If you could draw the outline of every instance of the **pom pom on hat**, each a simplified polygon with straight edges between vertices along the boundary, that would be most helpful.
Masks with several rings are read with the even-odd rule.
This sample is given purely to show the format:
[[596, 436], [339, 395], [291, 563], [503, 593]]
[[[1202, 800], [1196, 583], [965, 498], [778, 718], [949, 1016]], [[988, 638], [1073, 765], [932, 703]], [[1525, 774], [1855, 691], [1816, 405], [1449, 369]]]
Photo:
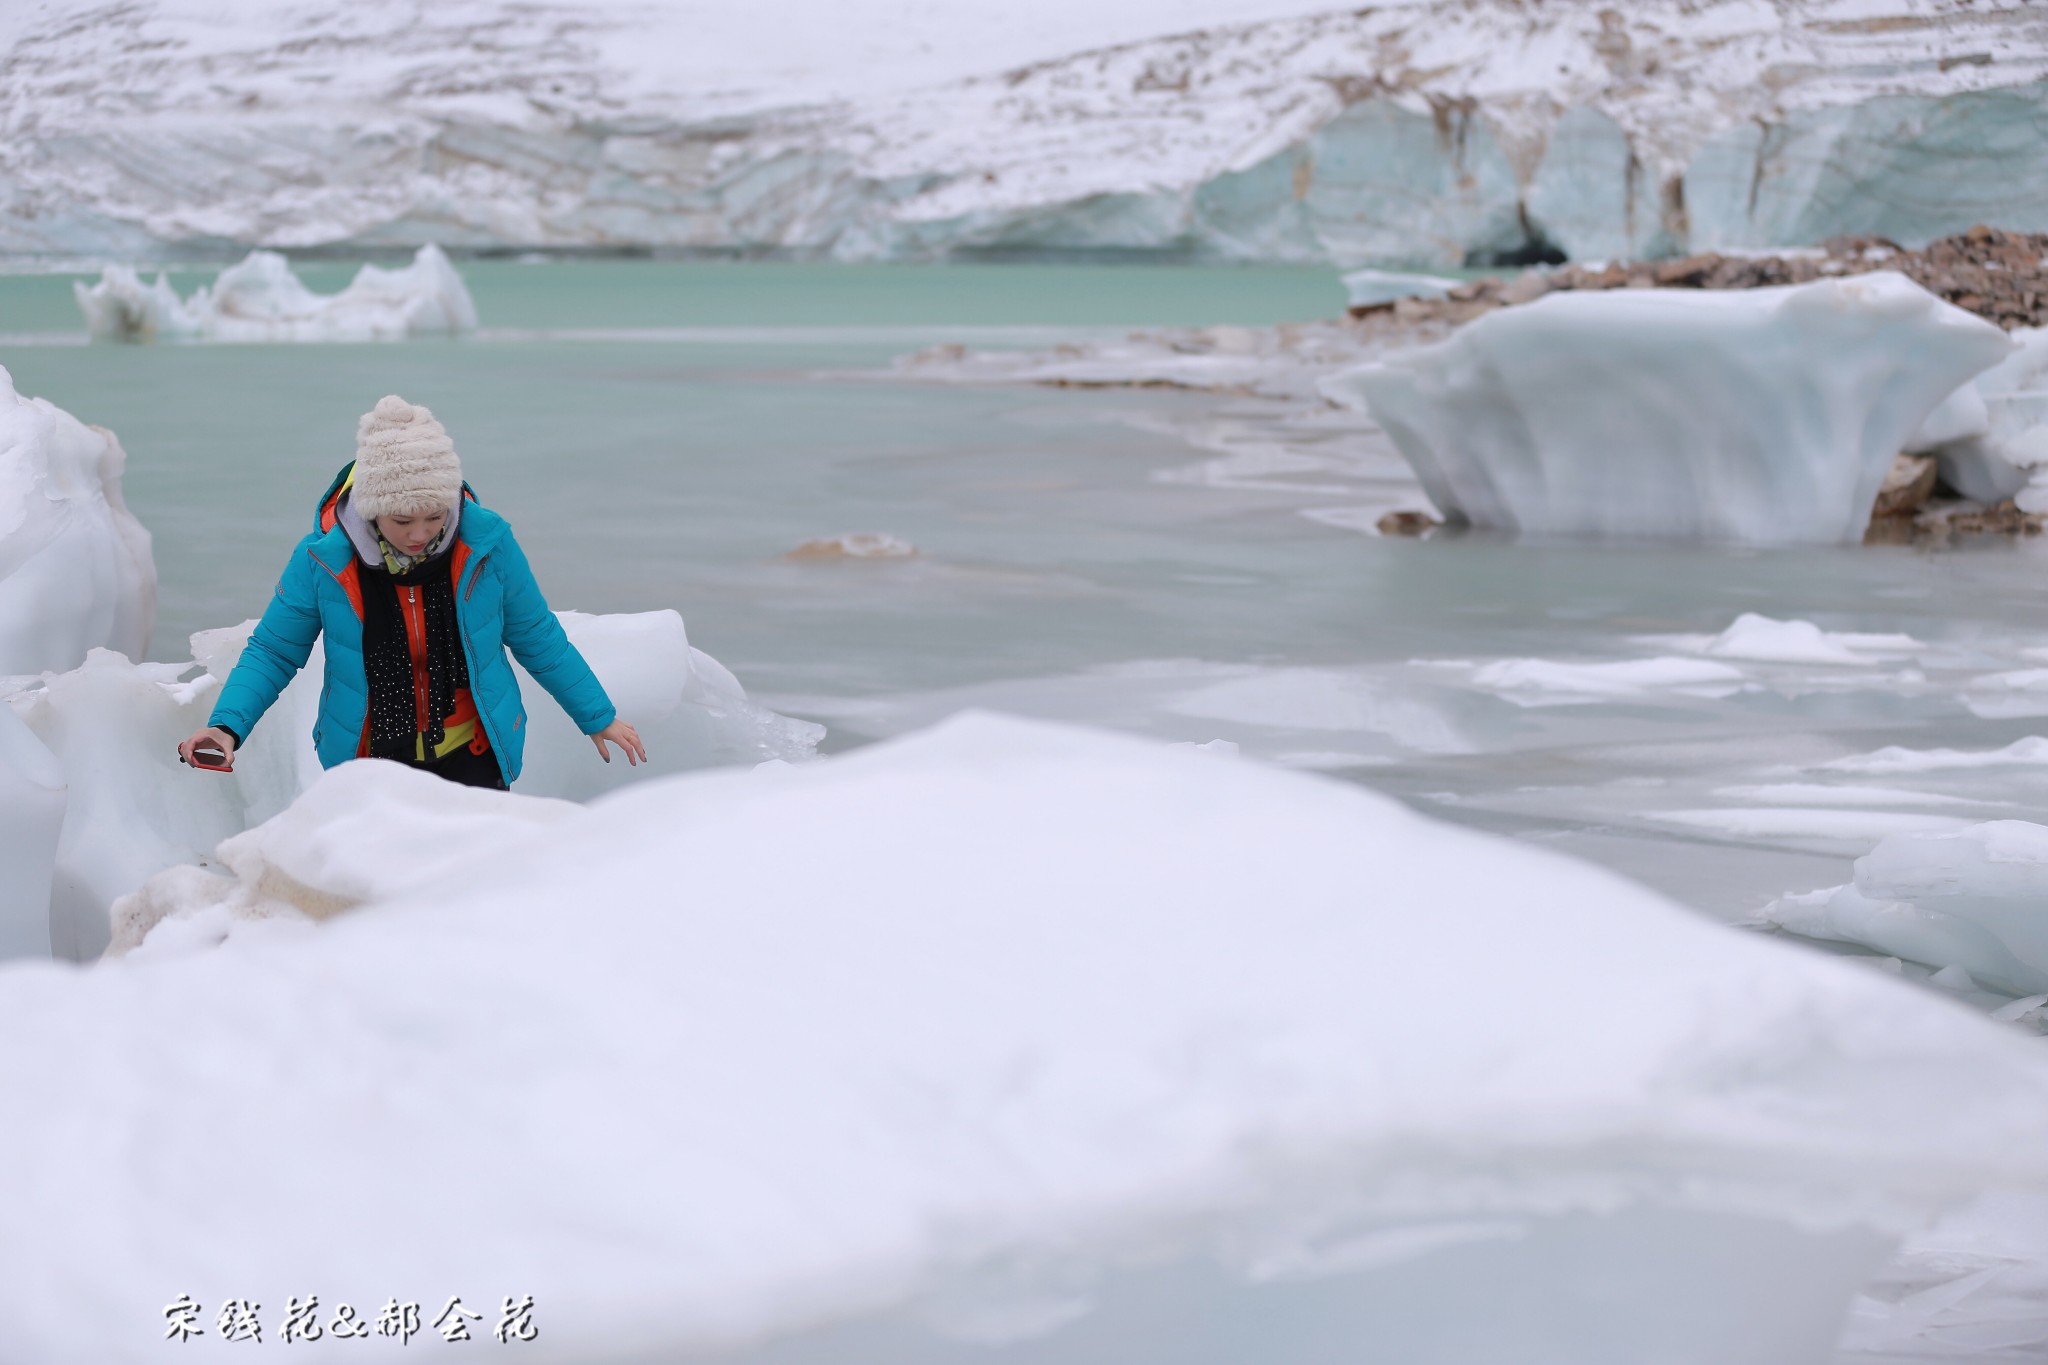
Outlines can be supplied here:
[[386, 514], [411, 515], [453, 508], [460, 497], [463, 480], [460, 463], [447, 432], [426, 407], [409, 403], [395, 395], [386, 395], [360, 419], [351, 502], [357, 513], [370, 520]]

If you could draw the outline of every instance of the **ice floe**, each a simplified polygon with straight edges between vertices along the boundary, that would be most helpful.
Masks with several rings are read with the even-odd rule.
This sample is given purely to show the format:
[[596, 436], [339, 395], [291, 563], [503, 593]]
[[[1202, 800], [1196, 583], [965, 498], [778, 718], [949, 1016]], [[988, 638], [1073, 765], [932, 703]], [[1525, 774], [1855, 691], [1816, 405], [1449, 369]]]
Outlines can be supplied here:
[[127, 456], [111, 431], [84, 423], [46, 400], [22, 397], [5, 369], [0, 367], [0, 676], [75, 667], [93, 647], [109, 647], [140, 658], [147, 650], [155, 617], [156, 575], [149, 534], [126, 507], [120, 483]]
[[1501, 694], [1524, 706], [1581, 704], [1667, 692], [1710, 697], [1726, 696], [1744, 684], [1746, 678], [1739, 668], [1707, 660], [1665, 657], [1603, 662], [1578, 662], [1528, 658], [1495, 660], [1473, 670], [1472, 685]]
[[182, 301], [162, 273], [147, 287], [130, 266], [109, 265], [96, 284], [74, 283], [74, 292], [93, 338], [116, 341], [206, 341], [235, 343], [392, 341], [412, 336], [466, 332], [477, 327], [476, 309], [459, 274], [439, 246], [421, 246], [410, 264], [393, 270], [365, 264], [341, 293], [320, 295], [305, 287], [282, 254], [257, 250]]
[[1713, 657], [1764, 662], [1870, 666], [1922, 648], [1911, 636], [1899, 633], [1827, 632], [1808, 620], [1780, 620], [1753, 613], [1743, 613], [1729, 628], [1703, 645], [1701, 652]]
[[1958, 967], [1976, 981], [2018, 996], [2048, 991], [2048, 826], [2017, 820], [1995, 820], [1953, 830], [1906, 833], [1886, 837], [1854, 865], [1853, 881], [1845, 885], [1781, 898], [1765, 910], [1765, 921], [1807, 937], [1852, 942], [1936, 968]]
[[1472, 321], [1443, 343], [1399, 353], [1322, 381], [1333, 400], [1367, 408], [1392, 436], [1439, 510], [1449, 519], [1530, 536], [1731, 542], [1756, 545], [1855, 543], [1864, 533], [1879, 485], [1903, 442], [1950, 392], [2014, 350], [2001, 330], [1934, 297], [1901, 275], [1882, 272], [1854, 278], [1748, 291], [1646, 290], [1558, 293]]
[[311, 802], [240, 845], [307, 890], [362, 894], [384, 838], [420, 857], [412, 884], [310, 926], [284, 914], [198, 954], [0, 970], [0, 1087], [38, 1123], [7, 1127], [0, 1200], [35, 1237], [0, 1239], [0, 1314], [25, 1358], [153, 1359], [171, 1298], [377, 1307], [393, 1294], [480, 1307], [532, 1293], [543, 1337], [563, 1359], [841, 1360], [1126, 1359], [1324, 1361], [1334, 1342], [1413, 1365], [1453, 1362], [1827, 1361], [1850, 1299], [1898, 1236], [1983, 1190], [2048, 1186], [2048, 1062], [2024, 1038], [1883, 976], [1715, 926], [1595, 867], [1426, 820], [1357, 787], [1106, 735], [981, 716], [820, 764], [643, 782], [566, 813], [483, 792], [425, 809], [417, 775], [369, 762], [327, 775]]

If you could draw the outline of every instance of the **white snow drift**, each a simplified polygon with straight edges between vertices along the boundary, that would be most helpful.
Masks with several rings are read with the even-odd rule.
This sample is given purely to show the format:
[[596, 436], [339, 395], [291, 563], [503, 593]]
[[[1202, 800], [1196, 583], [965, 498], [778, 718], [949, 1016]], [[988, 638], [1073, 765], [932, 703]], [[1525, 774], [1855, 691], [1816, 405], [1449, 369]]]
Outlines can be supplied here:
[[[222, 841], [281, 812], [322, 774], [309, 738], [324, 666], [319, 646], [239, 752], [232, 775], [204, 773], [179, 764], [175, 744], [203, 724], [254, 623], [193, 636], [194, 659], [205, 671], [187, 681], [193, 664], [138, 663], [99, 649], [77, 670], [16, 681], [0, 694], [52, 753], [69, 784], [69, 807], [54, 854], [55, 883], [48, 901], [50, 944], [61, 958], [90, 959], [110, 945], [112, 903], [164, 868], [207, 859]], [[608, 765], [539, 686], [518, 670], [529, 719], [520, 792], [581, 799], [638, 778], [714, 765], [809, 758], [823, 727], [777, 715], [748, 701], [738, 682], [715, 660], [690, 646], [679, 614], [660, 611], [612, 617], [562, 612], [563, 623], [624, 716], [636, 725], [650, 750], [648, 767], [632, 769], [617, 757]]]
[[1765, 920], [1805, 937], [1854, 943], [1939, 969], [1960, 968], [1974, 983], [2022, 997], [2048, 992], [2048, 825], [2001, 819], [1946, 833], [1902, 834], [1883, 839], [1870, 854], [1856, 861], [1853, 881], [1847, 885], [1781, 898], [1766, 909]]
[[156, 576], [149, 534], [125, 507], [120, 484], [126, 456], [113, 432], [86, 424], [47, 401], [18, 395], [6, 370], [0, 367], [0, 676], [75, 667], [92, 647], [108, 646], [138, 658], [146, 651], [155, 617]]
[[[274, 885], [369, 902], [314, 928], [273, 895], [281, 919], [204, 953], [167, 951], [84, 971], [49, 963], [0, 969], [0, 1089], [37, 1123], [5, 1127], [0, 1198], [18, 1235], [0, 1239], [0, 1314], [23, 1358], [157, 1359], [169, 1300], [261, 1302], [272, 1332], [290, 1296], [373, 1311], [391, 1296], [495, 1311], [503, 1296], [534, 1295], [540, 1360], [898, 1361], [1059, 1360], [1518, 1362], [1522, 1365], [1825, 1363], [1851, 1295], [1899, 1232], [1984, 1186], [2047, 1184], [2048, 1064], [2023, 1039], [1877, 974], [1725, 930], [1593, 867], [1426, 820], [1356, 787], [1107, 735], [973, 716], [822, 764], [639, 783], [574, 812], [504, 793], [441, 797], [419, 774], [368, 762], [328, 773], [298, 809], [223, 851], [245, 905]], [[413, 850], [410, 879], [391, 870], [387, 849]], [[211, 1334], [181, 1353], [233, 1352]]]
[[1740, 291], [1638, 290], [1559, 293], [1470, 322], [1443, 343], [1404, 352], [1325, 380], [1325, 391], [1339, 402], [1366, 407], [1393, 438], [1447, 519], [1534, 536], [1783, 544], [1856, 542], [1865, 529], [1881, 481], [1900, 447], [1947, 394], [2014, 350], [2002, 331], [1888, 272], [1798, 286]]
[[461, 277], [438, 246], [421, 246], [410, 265], [394, 270], [365, 264], [344, 291], [333, 295], [315, 294], [300, 281], [282, 255], [269, 251], [254, 252], [182, 301], [162, 273], [147, 287], [130, 266], [107, 266], [97, 284], [73, 283], [74, 293], [95, 339], [125, 341], [173, 340], [231, 342], [343, 342], [399, 340], [410, 336], [466, 332], [477, 326], [476, 310]]

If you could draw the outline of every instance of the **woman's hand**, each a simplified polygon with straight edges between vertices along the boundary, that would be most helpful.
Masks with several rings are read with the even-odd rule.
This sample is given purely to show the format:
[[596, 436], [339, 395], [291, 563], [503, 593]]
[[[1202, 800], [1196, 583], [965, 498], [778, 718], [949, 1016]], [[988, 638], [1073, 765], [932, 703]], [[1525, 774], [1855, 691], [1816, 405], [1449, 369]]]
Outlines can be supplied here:
[[204, 744], [219, 748], [225, 755], [222, 766], [231, 766], [237, 747], [235, 739], [227, 732], [217, 727], [206, 727], [178, 744], [178, 753], [182, 760], [189, 765], [197, 766], [193, 750], [199, 745]]
[[617, 745], [633, 767], [645, 762], [647, 758], [644, 746], [635, 728], [622, 720], [617, 719], [600, 731], [589, 736], [606, 762], [610, 761], [606, 744], [607, 740]]

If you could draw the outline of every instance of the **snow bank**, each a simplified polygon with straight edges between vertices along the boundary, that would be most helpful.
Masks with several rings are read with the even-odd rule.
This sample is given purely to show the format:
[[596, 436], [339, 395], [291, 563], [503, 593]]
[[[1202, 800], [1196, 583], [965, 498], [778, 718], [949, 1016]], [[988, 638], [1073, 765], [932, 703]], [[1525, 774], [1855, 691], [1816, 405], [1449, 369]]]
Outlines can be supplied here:
[[488, 793], [426, 813], [408, 773], [369, 763], [322, 779], [320, 815], [261, 832], [264, 862], [326, 888], [362, 874], [386, 836], [463, 850], [343, 917], [160, 960], [0, 970], [0, 1088], [38, 1122], [5, 1129], [0, 1198], [20, 1236], [0, 1239], [0, 1314], [25, 1358], [156, 1359], [170, 1299], [259, 1301], [273, 1334], [288, 1297], [319, 1294], [323, 1312], [458, 1295], [492, 1321], [501, 1296], [534, 1296], [539, 1358], [776, 1361], [1154, 1360], [1627, 1362], [1827, 1361], [1847, 1302], [1897, 1232], [1983, 1187], [2047, 1185], [2048, 1065], [2023, 1039], [1884, 977], [1712, 925], [1594, 867], [1430, 821], [1356, 787], [1102, 734], [969, 716], [823, 764], [645, 782], [555, 819]]
[[[320, 645], [238, 753], [233, 774], [200, 773], [177, 762], [176, 743], [203, 725], [255, 622], [193, 636], [193, 658], [205, 671], [187, 681], [192, 664], [133, 663], [112, 651], [96, 650], [78, 669], [0, 685], [0, 696], [53, 754], [71, 789], [48, 905], [55, 954], [83, 961], [110, 946], [112, 903], [167, 866], [205, 861], [225, 839], [281, 813], [322, 775], [310, 738], [324, 668]], [[518, 670], [529, 720], [520, 792], [580, 800], [638, 779], [710, 766], [810, 758], [824, 729], [757, 707], [722, 664], [688, 645], [682, 620], [673, 610], [614, 616], [562, 613], [563, 623], [626, 719], [637, 725], [649, 749], [649, 764], [631, 768], [615, 754], [608, 765], [539, 686]]]
[[1887, 838], [1855, 863], [1854, 880], [1848, 885], [1781, 898], [1765, 910], [1766, 920], [1806, 937], [1863, 944], [1894, 956], [1941, 968], [1960, 967], [1977, 983], [2022, 997], [2048, 991], [2048, 826], [2001, 819], [1945, 833], [1904, 834]]
[[1324, 381], [1336, 401], [1371, 408], [1447, 519], [1534, 536], [1714, 541], [1754, 544], [1854, 543], [1864, 531], [1880, 482], [1905, 439], [1946, 395], [2013, 349], [2000, 329], [1944, 303], [1899, 275], [1888, 272], [1798, 286], [1740, 291], [1634, 290], [1559, 293], [1470, 322], [1442, 344], [1404, 352]]
[[257, 250], [182, 301], [162, 274], [146, 288], [131, 267], [107, 266], [97, 284], [74, 283], [74, 293], [95, 339], [122, 341], [181, 340], [241, 343], [389, 341], [417, 335], [469, 331], [478, 324], [474, 305], [461, 278], [439, 246], [421, 246], [410, 265], [393, 271], [365, 264], [342, 293], [322, 296], [307, 289], [281, 254]]
[[18, 395], [6, 370], [0, 367], [0, 676], [75, 667], [94, 646], [108, 646], [138, 658], [146, 652], [154, 621], [156, 576], [149, 534], [124, 505], [120, 481], [127, 457], [111, 431], [86, 425], [46, 400]]

